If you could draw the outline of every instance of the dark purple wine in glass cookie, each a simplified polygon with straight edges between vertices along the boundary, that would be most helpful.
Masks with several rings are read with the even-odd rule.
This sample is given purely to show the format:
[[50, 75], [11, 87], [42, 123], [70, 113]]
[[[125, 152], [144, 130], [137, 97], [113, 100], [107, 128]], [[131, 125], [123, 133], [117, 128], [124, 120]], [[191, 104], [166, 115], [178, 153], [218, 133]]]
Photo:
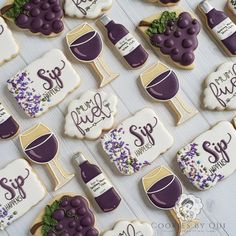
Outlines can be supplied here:
[[34, 236], [71, 236], [75, 235], [84, 236], [98, 236], [99, 234], [98, 230], [94, 227], [95, 221], [95, 217], [93, 213], [90, 209], [89, 203], [86, 198], [81, 196], [69, 193], [70, 194], [63, 194], [56, 197], [41, 211], [34, 221], [32, 226], [30, 229], [30, 233]]
[[63, 31], [64, 27], [62, 20], [64, 14], [62, 8], [60, 0], [15, 0], [12, 4], [4, 7], [1, 11], [3, 16], [15, 22], [18, 27], [22, 29], [26, 29], [30, 30], [33, 34], [41, 34], [48, 37], [57, 35]]
[[176, 11], [170, 12], [166, 11], [160, 14], [159, 13], [144, 19], [139, 23], [139, 28], [143, 34], [148, 40], [154, 48], [158, 50], [158, 52], [165, 56], [170, 60], [177, 66], [184, 69], [193, 69], [195, 57], [194, 52], [198, 46], [198, 41], [197, 36], [199, 33], [201, 28], [200, 24], [197, 19], [193, 18], [191, 14], [187, 12], [182, 12], [180, 13]]

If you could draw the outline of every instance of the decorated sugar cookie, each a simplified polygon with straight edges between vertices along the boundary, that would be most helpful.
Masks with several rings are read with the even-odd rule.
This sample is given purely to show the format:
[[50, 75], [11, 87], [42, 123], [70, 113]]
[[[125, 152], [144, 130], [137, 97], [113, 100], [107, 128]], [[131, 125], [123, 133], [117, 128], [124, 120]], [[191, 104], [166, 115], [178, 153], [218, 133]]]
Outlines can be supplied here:
[[146, 92], [150, 97], [156, 101], [167, 102], [172, 107], [175, 114], [177, 118], [177, 125], [181, 124], [188, 120], [197, 114], [198, 112], [193, 106], [187, 105], [185, 101], [181, 98], [178, 78], [174, 71], [165, 65], [160, 62], [153, 65], [140, 75], [142, 85]]
[[102, 236], [119, 236], [124, 235], [145, 236], [154, 236], [154, 231], [152, 227], [149, 223], [146, 223], [138, 221], [120, 221], [116, 223], [113, 229], [102, 234]]
[[114, 163], [119, 172], [125, 175], [131, 175], [139, 171], [143, 167], [150, 164], [153, 161], [162, 153], [168, 150], [173, 144], [173, 138], [170, 134], [165, 128], [154, 111], [148, 108], [145, 108], [137, 113], [133, 116], [127, 119], [120, 124], [117, 128], [113, 129], [102, 137], [101, 141], [104, 150], [109, 157], [110, 161]]
[[101, 37], [97, 31], [93, 27], [87, 23], [84, 23], [74, 29], [66, 35], [67, 44], [72, 55], [78, 60], [82, 62], [91, 64], [100, 79], [100, 83], [99, 87], [103, 87], [119, 76], [119, 74], [113, 72], [108, 65], [104, 60], [102, 54], [103, 45]]
[[80, 18], [86, 18], [93, 19], [98, 17], [111, 8], [112, 4], [112, 0], [65, 0], [65, 6], [64, 4], [65, 13], [68, 15], [73, 17], [74, 16]]
[[58, 159], [59, 154], [59, 143], [56, 136], [45, 124], [39, 123], [26, 131], [20, 135], [20, 143], [23, 151], [29, 160], [37, 164], [46, 165], [50, 172], [54, 181], [55, 186], [54, 189], [56, 191], [70, 181], [74, 176], [73, 174], [67, 174], [61, 165]]
[[197, 19], [193, 17], [190, 13], [186, 12], [174, 11], [167, 11], [156, 14], [144, 19], [140, 22], [138, 27], [144, 36], [153, 47], [157, 53], [164, 57], [178, 67], [185, 69], [194, 69], [194, 61], [195, 59], [194, 52], [198, 46], [198, 41], [197, 36], [199, 33], [201, 28], [200, 24]]
[[15, 137], [18, 134], [19, 130], [19, 125], [14, 118], [10, 115], [6, 109], [2, 104], [0, 101], [0, 139], [7, 139]]
[[111, 43], [113, 44], [116, 49], [117, 52], [124, 58], [126, 62], [129, 66], [130, 67], [134, 69], [143, 66], [146, 62], [149, 56], [147, 52], [144, 48], [138, 41], [128, 30], [124, 25], [115, 22], [110, 18], [106, 15], [103, 15], [100, 19], [101, 23], [103, 24], [106, 29], [108, 38]]
[[147, 0], [150, 2], [156, 3], [157, 2], [161, 4], [161, 5], [168, 6], [173, 6], [177, 4], [180, 0]]
[[11, 4], [8, 5], [1, 9], [1, 13], [2, 13], [4, 17], [14, 22], [19, 28], [28, 30], [34, 34], [41, 34], [44, 36], [51, 37], [56, 36], [62, 32], [64, 28], [64, 25], [62, 21], [63, 16], [63, 12], [60, 0], [13, 0]]
[[3, 230], [14, 221], [21, 217], [27, 212], [35, 205], [43, 199], [46, 193], [43, 185], [38, 178], [36, 174], [32, 169], [28, 162], [23, 159], [18, 159], [7, 165], [4, 169], [0, 170], [0, 230]]
[[231, 123], [227, 121], [222, 121], [213, 127], [212, 129], [205, 132], [199, 136], [190, 143], [180, 150], [177, 154], [177, 161], [182, 171], [186, 176], [192, 184], [200, 190], [206, 190], [212, 187], [222, 180], [230, 175], [235, 171], [236, 167], [235, 153], [236, 139], [236, 133], [235, 129]]
[[236, 18], [236, 0], [228, 0], [227, 2], [229, 10], [231, 10], [231, 11], [234, 15]]
[[9, 90], [13, 95], [19, 105], [29, 117], [38, 117], [44, 113], [48, 111], [48, 109], [58, 104], [65, 98], [68, 93], [72, 91], [79, 86], [80, 82], [80, 78], [76, 72], [73, 68], [71, 64], [60, 50], [56, 49], [52, 49], [42, 57], [38, 59], [29, 65], [23, 70], [19, 72], [13, 77], [7, 81]]
[[116, 96], [100, 91], [87, 91], [77, 100], [72, 101], [69, 105], [65, 123], [65, 132], [68, 136], [75, 137], [79, 139], [84, 139], [84, 138], [93, 140], [98, 138], [101, 134], [103, 130], [108, 130], [112, 128], [114, 121], [114, 116], [117, 111], [116, 106], [117, 108], [117, 100]]
[[7, 61], [11, 60], [13, 58], [18, 54], [19, 48], [10, 30], [1, 16], [0, 19], [0, 65]]
[[47, 205], [38, 215], [34, 221], [31, 227], [30, 231], [31, 235], [36, 236], [63, 236], [61, 235], [70, 236], [76, 235], [81, 236], [99, 236], [98, 230], [94, 227], [95, 221], [95, 217], [93, 213], [90, 208], [89, 203], [87, 199], [81, 196], [77, 195], [73, 193], [65, 193], [57, 196], [51, 201]]
[[230, 62], [229, 62], [222, 64], [216, 71], [216, 72], [211, 73], [207, 78], [205, 82], [204, 99], [204, 106], [209, 109], [214, 110], [235, 110], [236, 108], [236, 83], [235, 85], [236, 79], [236, 63]]
[[236, 43], [235, 45], [236, 37], [236, 24], [226, 15], [224, 11], [221, 11], [215, 8], [206, 0], [205, 0], [200, 3], [198, 7], [205, 20], [205, 23], [209, 31], [218, 43], [221, 49], [223, 49], [228, 56], [236, 56]]
[[103, 173], [99, 166], [94, 164], [90, 163], [83, 154], [84, 153], [76, 153], [73, 158], [73, 163], [78, 174], [80, 175], [90, 194], [94, 199], [100, 208], [103, 212], [109, 212], [114, 210], [120, 205], [121, 199], [121, 198], [110, 181]]
[[197, 224], [200, 222], [196, 218], [200, 213], [203, 206], [201, 200], [192, 195], [184, 194], [182, 191], [182, 186], [180, 181], [176, 175], [170, 170], [167, 167], [161, 166], [152, 171], [142, 178], [143, 187], [146, 194], [149, 200], [152, 204], [156, 208], [164, 210], [168, 210], [178, 226], [177, 233], [178, 236], [182, 235], [188, 231]]

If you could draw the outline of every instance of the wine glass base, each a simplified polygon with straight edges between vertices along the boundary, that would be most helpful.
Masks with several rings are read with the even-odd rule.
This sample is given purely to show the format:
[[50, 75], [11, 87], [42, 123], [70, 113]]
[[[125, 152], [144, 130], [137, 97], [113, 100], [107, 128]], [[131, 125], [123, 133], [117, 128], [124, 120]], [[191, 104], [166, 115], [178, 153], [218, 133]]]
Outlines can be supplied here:
[[60, 181], [56, 181], [54, 188], [54, 191], [56, 191], [65, 185], [70, 181], [71, 181], [74, 176], [74, 174], [69, 174], [71, 175], [67, 175], [66, 178], [61, 179]]
[[101, 79], [101, 82], [99, 86], [100, 88], [105, 86], [111, 82], [118, 77], [119, 77], [119, 74], [114, 74], [116, 73], [112, 74], [108, 77], [106, 77]]
[[185, 113], [184, 116], [178, 116], [177, 123], [177, 125], [179, 125], [187, 121], [199, 113], [198, 110], [192, 110], [188, 113]]

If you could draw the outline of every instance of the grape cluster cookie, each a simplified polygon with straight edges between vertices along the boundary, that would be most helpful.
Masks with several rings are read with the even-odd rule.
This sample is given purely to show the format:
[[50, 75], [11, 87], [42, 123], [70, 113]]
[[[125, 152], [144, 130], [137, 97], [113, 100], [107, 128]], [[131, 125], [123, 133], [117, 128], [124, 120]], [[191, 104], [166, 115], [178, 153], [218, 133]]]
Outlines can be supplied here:
[[177, 4], [180, 0], [147, 0], [150, 2], [157, 2], [161, 4], [161, 5], [168, 6], [172, 6]]
[[66, 194], [58, 196], [49, 203], [41, 212], [37, 217], [34, 222], [30, 230], [31, 234], [35, 236], [62, 236], [60, 235], [69, 236], [75, 235], [88, 236], [98, 236], [99, 234], [98, 230], [94, 227], [95, 221], [94, 213], [90, 210], [88, 201], [83, 197], [78, 195], [72, 194]]
[[158, 52], [165, 56], [175, 64], [175, 65], [184, 69], [193, 69], [194, 65], [193, 64], [195, 59], [194, 52], [198, 46], [198, 41], [197, 36], [199, 33], [201, 28], [200, 24], [197, 19], [191, 16], [191, 14], [187, 12], [182, 12], [180, 13], [176, 11], [171, 12], [167, 11], [162, 13], [154, 15], [144, 19], [139, 23], [139, 28], [145, 37]]
[[33, 34], [41, 34], [45, 36], [51, 36], [49, 37], [55, 36], [63, 31], [64, 27], [62, 20], [63, 16], [63, 12], [60, 0], [15, 0], [13, 4], [2, 9], [2, 12], [5, 17], [15, 22], [15, 23], [19, 28], [24, 29], [30, 30]]

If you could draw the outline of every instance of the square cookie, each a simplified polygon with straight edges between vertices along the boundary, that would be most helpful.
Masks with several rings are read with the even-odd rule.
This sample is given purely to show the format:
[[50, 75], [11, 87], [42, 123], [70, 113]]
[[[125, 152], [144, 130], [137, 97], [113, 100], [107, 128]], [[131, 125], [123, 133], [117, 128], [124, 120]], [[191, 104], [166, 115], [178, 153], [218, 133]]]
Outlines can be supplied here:
[[44, 187], [38, 178], [36, 174], [32, 169], [28, 162], [23, 159], [18, 159], [7, 165], [4, 169], [0, 170], [0, 230], [2, 230], [14, 221], [18, 219], [28, 211], [35, 205], [44, 198], [46, 192]]
[[180, 150], [177, 154], [177, 161], [182, 171], [186, 176], [192, 184], [200, 190], [206, 190], [212, 187], [222, 180], [230, 175], [235, 171], [236, 167], [235, 151], [236, 145], [236, 134], [235, 130], [233, 126], [230, 122], [226, 121], [222, 121], [213, 127], [212, 129], [205, 132], [199, 136], [189, 144]]
[[29, 117], [38, 117], [44, 113], [48, 111], [48, 109], [56, 105], [62, 101], [66, 96], [69, 93], [79, 86], [80, 82], [80, 77], [73, 68], [71, 64], [67, 59], [63, 53], [63, 52], [58, 49], [52, 49], [42, 57], [38, 59], [29, 65], [23, 70], [19, 72], [12, 78], [7, 81], [9, 90], [13, 95], [17, 101], [19, 105]]
[[106, 153], [119, 171], [121, 173], [125, 175], [131, 175], [139, 171], [143, 167], [150, 164], [152, 162], [162, 153], [163, 153], [173, 145], [173, 138], [170, 134], [166, 129], [159, 119], [156, 113], [152, 109], [146, 108], [137, 113], [133, 116], [127, 119], [120, 124], [117, 128], [113, 129], [105, 135], [101, 140], [103, 148]]

